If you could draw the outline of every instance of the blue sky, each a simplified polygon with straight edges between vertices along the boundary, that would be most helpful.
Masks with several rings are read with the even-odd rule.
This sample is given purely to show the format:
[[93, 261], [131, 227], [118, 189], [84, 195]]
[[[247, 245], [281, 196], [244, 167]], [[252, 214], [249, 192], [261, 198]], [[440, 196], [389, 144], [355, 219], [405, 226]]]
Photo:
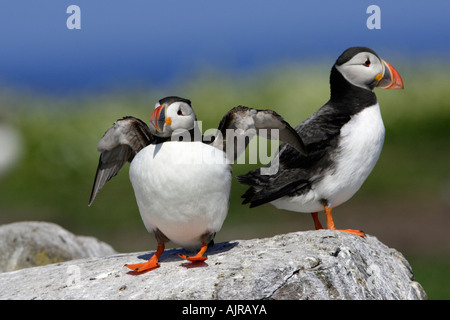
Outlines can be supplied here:
[[[335, 60], [345, 48], [356, 45], [369, 46], [384, 56], [393, 54], [406, 60], [425, 59], [429, 57], [448, 58], [450, 54], [450, 1], [408, 1], [404, 0], [390, 1], [314, 1], [220, 0], [163, 1], [141, 0], [7, 0], [0, 5], [0, 84], [15, 87], [24, 87], [52, 94], [85, 92], [138, 83], [146, 85], [165, 84], [185, 79], [194, 74], [204, 65], [232, 72], [246, 72], [274, 65], [281, 62], [300, 61], [307, 63], [325, 59]], [[366, 27], [367, 7], [374, 4], [381, 8], [381, 30], [370, 30]], [[78, 5], [81, 10], [81, 30], [69, 30], [66, 25], [68, 5]]]

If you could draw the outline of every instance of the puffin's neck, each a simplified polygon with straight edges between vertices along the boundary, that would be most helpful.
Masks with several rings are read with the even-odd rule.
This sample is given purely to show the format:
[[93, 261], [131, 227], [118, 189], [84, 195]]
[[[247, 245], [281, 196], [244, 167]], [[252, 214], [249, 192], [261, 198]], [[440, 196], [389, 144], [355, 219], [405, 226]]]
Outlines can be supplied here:
[[330, 84], [331, 94], [329, 102], [335, 105], [345, 109], [348, 113], [354, 114], [360, 111], [366, 107], [376, 104], [377, 100], [375, 93], [373, 91], [356, 86], [347, 81], [337, 69], [333, 65], [330, 76]]

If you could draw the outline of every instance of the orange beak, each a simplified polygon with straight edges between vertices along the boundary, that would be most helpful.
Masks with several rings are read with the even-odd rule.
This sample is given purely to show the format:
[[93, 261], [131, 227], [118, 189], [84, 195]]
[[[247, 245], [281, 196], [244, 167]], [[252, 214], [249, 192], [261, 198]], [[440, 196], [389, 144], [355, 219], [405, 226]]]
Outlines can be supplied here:
[[161, 105], [155, 109], [152, 114], [150, 118], [150, 123], [158, 132], [162, 133], [163, 131], [164, 125], [166, 122], [166, 107], [165, 105]]
[[376, 87], [378, 87], [386, 89], [403, 89], [404, 87], [401, 77], [395, 68], [394, 68], [389, 64], [386, 61], [382, 60], [382, 62], [384, 66], [384, 72], [380, 79]]

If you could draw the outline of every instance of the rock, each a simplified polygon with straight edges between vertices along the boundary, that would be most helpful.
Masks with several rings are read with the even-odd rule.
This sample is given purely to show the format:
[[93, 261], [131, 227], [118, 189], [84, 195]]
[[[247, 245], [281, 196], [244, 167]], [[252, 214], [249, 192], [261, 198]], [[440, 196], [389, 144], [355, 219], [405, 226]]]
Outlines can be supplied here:
[[76, 236], [63, 228], [55, 224], [46, 222], [18, 222], [0, 226], [0, 272], [11, 271], [19, 269], [50, 264], [69, 260], [110, 255], [116, 253], [111, 246], [92, 237], [80, 236]]
[[384, 245], [373, 236], [362, 238], [338, 231], [321, 230], [317, 231], [297, 232], [261, 239], [232, 241], [217, 244], [207, 251], [208, 259], [202, 263], [190, 263], [178, 257], [177, 253], [186, 253], [183, 248], [166, 250], [160, 259], [161, 267], [152, 271], [137, 275], [123, 266], [127, 263], [134, 263], [148, 259], [153, 252], [117, 254], [104, 257], [75, 260], [0, 274], [0, 288], [9, 288], [0, 292], [0, 299], [207, 299], [245, 299], [393, 299], [427, 299], [426, 295], [420, 284], [414, 280], [412, 269], [401, 253]]

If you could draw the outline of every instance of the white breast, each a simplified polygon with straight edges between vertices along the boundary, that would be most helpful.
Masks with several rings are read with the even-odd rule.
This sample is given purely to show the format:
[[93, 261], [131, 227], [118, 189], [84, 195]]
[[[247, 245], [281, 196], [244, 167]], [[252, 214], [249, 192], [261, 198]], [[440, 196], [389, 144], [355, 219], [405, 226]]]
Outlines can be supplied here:
[[335, 207], [350, 199], [360, 188], [374, 167], [380, 155], [384, 141], [385, 131], [378, 103], [376, 105], [367, 108], [352, 117], [352, 119], [345, 125], [341, 128], [341, 137], [337, 152], [334, 165], [325, 175], [321, 181], [314, 185], [310, 192], [297, 197], [284, 197], [272, 202], [277, 208], [301, 212], [314, 212], [323, 210], [322, 198], [328, 200], [330, 207]]
[[379, 105], [377, 104], [373, 106], [365, 109], [353, 117], [341, 130], [341, 140], [339, 146], [339, 152], [336, 159], [335, 170], [324, 178], [317, 191], [322, 194], [324, 199], [328, 199], [331, 203], [331, 207], [338, 206], [352, 197], [360, 188], [374, 167], [380, 155], [384, 141], [385, 131], [380, 112]]
[[157, 227], [172, 241], [187, 248], [194, 247], [200, 245], [200, 236], [208, 232], [215, 232], [219, 231], [228, 212], [229, 198], [231, 183], [231, 167], [225, 162], [225, 153], [217, 149], [199, 142], [167, 142], [161, 144], [148, 146], [138, 153], [131, 164], [129, 173], [142, 219], [147, 229], [153, 232]]

